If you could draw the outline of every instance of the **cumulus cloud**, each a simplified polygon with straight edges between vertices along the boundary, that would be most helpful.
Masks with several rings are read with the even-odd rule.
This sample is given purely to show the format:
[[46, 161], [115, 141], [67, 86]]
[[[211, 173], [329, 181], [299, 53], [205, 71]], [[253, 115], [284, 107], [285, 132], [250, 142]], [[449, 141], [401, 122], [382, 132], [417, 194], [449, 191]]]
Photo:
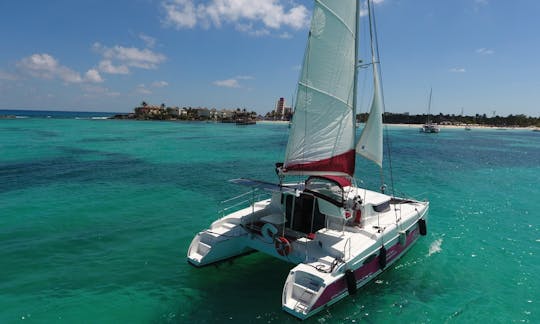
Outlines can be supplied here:
[[114, 65], [111, 60], [105, 59], [107, 60], [102, 60], [99, 64], [99, 70], [105, 73], [112, 74], [127, 74], [130, 72], [128, 66], [124, 65]]
[[261, 36], [270, 34], [270, 29], [278, 30], [284, 26], [298, 30], [307, 26], [309, 21], [309, 14], [308, 10], [305, 6], [293, 4], [288, 10], [279, 0], [252, 1], [254, 0], [210, 0], [205, 3], [195, 4], [193, 0], [167, 0], [161, 3], [166, 15], [162, 22], [167, 26], [171, 26], [177, 29], [193, 28], [200, 24], [203, 28], [208, 28], [212, 25], [218, 28], [226, 23], [234, 25], [237, 30], [248, 33], [255, 36]]
[[133, 47], [125, 47], [117, 45], [113, 47], [107, 47], [99, 43], [95, 43], [93, 46], [94, 50], [101, 54], [103, 57], [99, 67], [101, 72], [116, 74], [125, 74], [129, 73], [129, 67], [132, 67], [144, 69], [155, 69], [162, 63], [167, 59], [164, 55], [153, 51], [147, 48], [141, 49]]
[[85, 80], [87, 80], [90, 82], [96, 83], [100, 83], [104, 81], [103, 80], [99, 72], [95, 69], [91, 69], [87, 71], [85, 75]]
[[87, 82], [98, 83], [103, 82], [103, 80], [96, 69], [91, 69], [87, 71], [84, 78], [77, 72], [67, 67], [62, 65], [52, 56], [46, 53], [34, 54], [28, 57], [23, 58], [16, 64], [18, 68], [34, 77], [46, 79], [59, 79], [67, 83], [78, 83]]

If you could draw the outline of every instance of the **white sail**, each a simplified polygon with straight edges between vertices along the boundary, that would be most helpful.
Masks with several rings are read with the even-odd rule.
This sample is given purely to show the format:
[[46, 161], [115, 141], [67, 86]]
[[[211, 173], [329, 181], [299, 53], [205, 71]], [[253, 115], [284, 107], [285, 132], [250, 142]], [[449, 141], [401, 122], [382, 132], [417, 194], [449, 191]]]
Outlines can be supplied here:
[[383, 131], [382, 114], [384, 110], [384, 103], [381, 91], [377, 63], [373, 63], [374, 83], [374, 94], [368, 119], [357, 144], [356, 148], [356, 152], [360, 155], [374, 162], [382, 168], [383, 152]]
[[353, 104], [355, 76], [356, 20], [357, 0], [319, 0], [315, 3], [308, 42], [296, 95], [295, 112], [287, 147], [283, 171], [289, 173], [315, 174], [320, 173], [354, 175], [354, 158], [355, 122]]

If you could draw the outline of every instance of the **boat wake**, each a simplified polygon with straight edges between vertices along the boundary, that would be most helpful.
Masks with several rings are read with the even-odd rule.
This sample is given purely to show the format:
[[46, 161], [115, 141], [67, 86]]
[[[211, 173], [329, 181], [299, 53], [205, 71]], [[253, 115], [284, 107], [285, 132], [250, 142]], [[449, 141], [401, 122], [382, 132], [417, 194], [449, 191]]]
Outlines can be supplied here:
[[431, 244], [429, 248], [429, 251], [427, 256], [429, 257], [434, 254], [442, 251], [441, 245], [444, 239], [440, 238], [431, 243]]

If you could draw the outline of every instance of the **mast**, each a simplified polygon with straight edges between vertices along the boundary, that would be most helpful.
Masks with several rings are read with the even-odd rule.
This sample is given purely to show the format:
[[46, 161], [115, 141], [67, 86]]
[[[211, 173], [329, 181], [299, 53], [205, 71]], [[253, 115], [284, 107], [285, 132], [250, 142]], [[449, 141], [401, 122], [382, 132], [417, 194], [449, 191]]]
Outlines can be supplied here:
[[353, 129], [356, 133], [357, 113], [357, 87], [358, 79], [359, 57], [359, 31], [360, 9], [360, 0], [356, 1], [355, 21], [356, 19], [355, 26], [355, 44], [354, 69], [353, 100], [353, 111], [354, 127]]
[[430, 124], [431, 123], [430, 118], [430, 110], [432, 98], [432, 88], [430, 88], [430, 91], [428, 105], [428, 109], [427, 124]]

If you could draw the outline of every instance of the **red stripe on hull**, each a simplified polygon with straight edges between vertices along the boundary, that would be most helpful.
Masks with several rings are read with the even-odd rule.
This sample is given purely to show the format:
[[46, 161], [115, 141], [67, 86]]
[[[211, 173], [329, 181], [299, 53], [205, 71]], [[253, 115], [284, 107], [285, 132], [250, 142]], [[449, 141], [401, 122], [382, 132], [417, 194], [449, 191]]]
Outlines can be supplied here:
[[[343, 278], [334, 282], [327, 287], [312, 307], [312, 312], [332, 301], [336, 297], [348, 291], [345, 276]], [[406, 244], [402, 245], [398, 242], [387, 250], [387, 265], [395, 259], [401, 256], [404, 250], [417, 240], [419, 233], [418, 227], [410, 232], [407, 238]], [[355, 278], [357, 283], [365, 280], [380, 270], [379, 263], [379, 255], [372, 260], [354, 271]]]
[[342, 154], [334, 156], [330, 158], [317, 161], [299, 164], [289, 165], [285, 165], [285, 172], [290, 171], [296, 171], [307, 172], [311, 171], [324, 172], [342, 172], [348, 174], [352, 176], [354, 174], [355, 162], [355, 150], [351, 150]]

